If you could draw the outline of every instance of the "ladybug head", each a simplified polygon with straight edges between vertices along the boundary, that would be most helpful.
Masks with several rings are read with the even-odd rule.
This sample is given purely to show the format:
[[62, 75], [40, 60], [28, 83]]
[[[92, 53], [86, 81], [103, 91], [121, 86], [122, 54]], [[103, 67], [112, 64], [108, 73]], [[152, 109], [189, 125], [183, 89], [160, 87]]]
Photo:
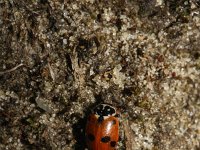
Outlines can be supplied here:
[[106, 118], [104, 117], [115, 116], [116, 114], [116, 108], [112, 106], [109, 104], [101, 104], [97, 105], [93, 110], [93, 113], [101, 118], [103, 117]]

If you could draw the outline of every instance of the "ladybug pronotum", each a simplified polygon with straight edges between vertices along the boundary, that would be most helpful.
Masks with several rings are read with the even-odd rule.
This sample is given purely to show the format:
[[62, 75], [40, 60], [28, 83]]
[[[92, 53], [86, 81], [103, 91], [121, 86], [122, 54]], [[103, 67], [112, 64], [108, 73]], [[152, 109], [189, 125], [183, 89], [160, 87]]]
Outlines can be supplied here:
[[114, 107], [109, 104], [99, 104], [94, 108], [88, 118], [86, 126], [86, 142], [89, 150], [115, 150], [119, 137], [119, 122], [118, 117], [119, 115], [115, 107]]

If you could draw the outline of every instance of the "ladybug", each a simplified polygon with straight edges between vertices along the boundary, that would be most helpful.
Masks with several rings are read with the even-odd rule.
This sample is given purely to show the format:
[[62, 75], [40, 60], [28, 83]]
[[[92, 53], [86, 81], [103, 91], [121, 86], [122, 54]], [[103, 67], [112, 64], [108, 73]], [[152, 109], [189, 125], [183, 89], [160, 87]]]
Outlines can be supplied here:
[[87, 123], [86, 126], [86, 143], [89, 149], [90, 150], [115, 150], [116, 148], [117, 143], [119, 139], [119, 121], [118, 116], [119, 118], [119, 114], [116, 108], [109, 104], [99, 104], [94, 108], [88, 117]]

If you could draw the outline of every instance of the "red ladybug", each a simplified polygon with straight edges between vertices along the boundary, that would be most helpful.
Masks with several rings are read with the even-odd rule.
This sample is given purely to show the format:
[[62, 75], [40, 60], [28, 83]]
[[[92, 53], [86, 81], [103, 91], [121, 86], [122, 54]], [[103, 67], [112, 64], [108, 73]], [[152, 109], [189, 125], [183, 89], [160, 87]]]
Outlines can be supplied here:
[[86, 126], [86, 142], [89, 149], [90, 150], [115, 150], [119, 137], [119, 122], [118, 117], [119, 115], [115, 107], [112, 106], [108, 104], [99, 104], [101, 105], [97, 105], [92, 111], [92, 112], [88, 117], [88, 118]]

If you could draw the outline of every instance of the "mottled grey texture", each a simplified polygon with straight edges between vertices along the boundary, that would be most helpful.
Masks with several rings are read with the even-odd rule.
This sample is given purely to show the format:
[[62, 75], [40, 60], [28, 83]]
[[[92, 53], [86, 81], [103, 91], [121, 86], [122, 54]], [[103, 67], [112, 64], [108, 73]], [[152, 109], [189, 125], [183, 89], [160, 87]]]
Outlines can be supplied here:
[[165, 150], [195, 150], [200, 149], [200, 44], [200, 4], [198, 0], [116, 0], [110, 1], [86, 0], [75, 1], [65, 0], [0, 0], [0, 149], [63, 149], [67, 150], [76, 149], [84, 149], [84, 131], [85, 117], [92, 106], [101, 102], [109, 102], [121, 109], [121, 139], [118, 145], [119, 149], [135, 150], [142, 149]]

